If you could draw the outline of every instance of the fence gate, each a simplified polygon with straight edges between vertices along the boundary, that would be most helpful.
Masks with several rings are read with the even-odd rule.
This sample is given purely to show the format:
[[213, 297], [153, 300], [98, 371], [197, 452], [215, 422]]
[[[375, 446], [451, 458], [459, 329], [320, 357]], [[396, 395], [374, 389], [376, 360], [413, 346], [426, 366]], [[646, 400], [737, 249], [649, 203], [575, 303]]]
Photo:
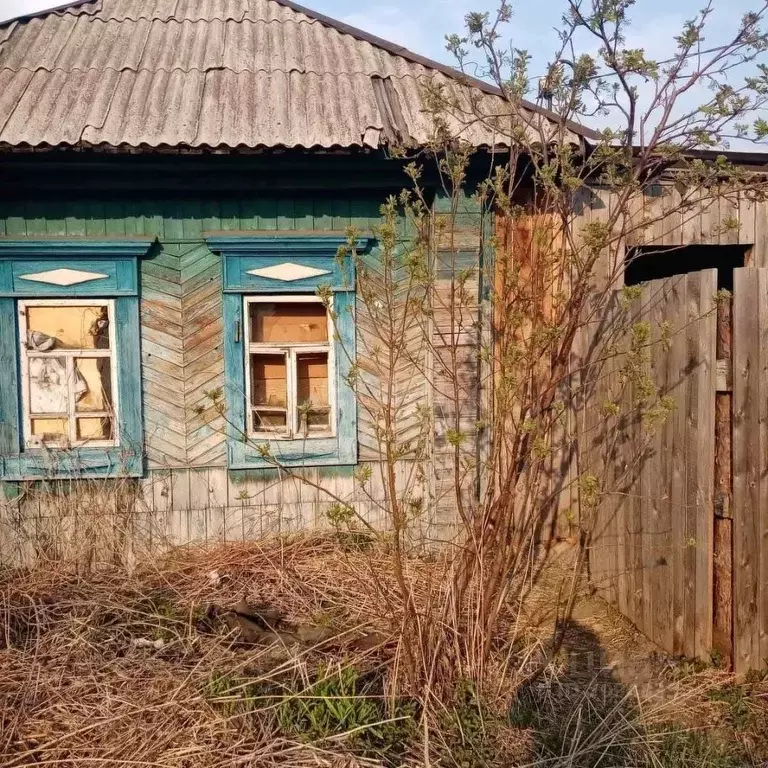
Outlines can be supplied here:
[[768, 662], [768, 268], [741, 268], [733, 271], [733, 300], [716, 302], [717, 272], [710, 270], [649, 282], [633, 309], [632, 321], [648, 321], [655, 330], [664, 326], [669, 337], [667, 345], [653, 344], [650, 365], [654, 382], [675, 404], [669, 416], [651, 436], [636, 422], [627, 421], [612, 430], [623, 437], [607, 454], [604, 442], [612, 427], [599, 428], [608, 391], [621, 380], [620, 362], [604, 375], [598, 388], [585, 400], [584, 431], [580, 438], [580, 468], [596, 468], [608, 483], [615, 481], [614, 491], [597, 512], [590, 558], [591, 578], [603, 595], [646, 634], [669, 653], [706, 658], [716, 650], [740, 673], [765, 667]]
[[673, 407], [666, 419], [653, 430], [636, 414], [613, 424], [604, 409], [620, 396], [621, 413], [630, 413], [637, 393], [623, 381], [621, 359], [600, 377], [600, 384], [585, 399], [584, 429], [580, 439], [580, 469], [591, 467], [613, 490], [606, 502], [599, 506], [590, 553], [590, 577], [603, 595], [649, 637], [670, 653], [705, 657], [713, 647], [714, 471], [717, 320], [714, 299], [718, 285], [715, 269], [648, 282], [631, 310], [631, 323], [648, 322], [652, 329], [650, 374], [660, 394], [672, 399]]

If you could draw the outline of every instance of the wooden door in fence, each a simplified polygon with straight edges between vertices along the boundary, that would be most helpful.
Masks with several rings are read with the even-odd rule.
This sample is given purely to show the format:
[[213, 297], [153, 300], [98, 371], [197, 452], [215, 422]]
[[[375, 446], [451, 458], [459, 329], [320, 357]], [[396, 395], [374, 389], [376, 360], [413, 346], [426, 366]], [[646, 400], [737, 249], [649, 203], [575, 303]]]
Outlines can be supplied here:
[[733, 530], [733, 639], [735, 672], [745, 672], [751, 668], [762, 669], [768, 662], [768, 268], [743, 268], [734, 271], [733, 312], [733, 499], [732, 508]]
[[640, 385], [628, 383], [621, 356], [606, 364], [595, 390], [586, 396], [580, 441], [580, 472], [591, 468], [611, 492], [596, 511], [590, 554], [590, 577], [601, 593], [649, 637], [670, 653], [705, 657], [712, 648], [713, 604], [713, 510], [717, 316], [714, 299], [718, 285], [715, 269], [645, 283], [641, 297], [633, 302], [627, 317], [628, 328], [647, 323], [651, 336], [644, 368], [649, 369], [650, 379], [672, 407], [665, 418], [655, 418], [651, 408], [638, 408]]

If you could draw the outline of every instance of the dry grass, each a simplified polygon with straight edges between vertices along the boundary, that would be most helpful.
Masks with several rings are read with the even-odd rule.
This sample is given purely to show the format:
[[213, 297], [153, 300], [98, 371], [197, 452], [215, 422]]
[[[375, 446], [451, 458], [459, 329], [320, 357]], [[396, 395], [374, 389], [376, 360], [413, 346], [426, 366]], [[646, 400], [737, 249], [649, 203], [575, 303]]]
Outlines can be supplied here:
[[[724, 672], [675, 664], [631, 640], [633, 631], [595, 601], [582, 603], [567, 634], [564, 652], [532, 686], [515, 691], [529, 661], [544, 649], [554, 601], [534, 591], [519, 623], [512, 607], [504, 622], [508, 636], [499, 639], [493, 670], [496, 679], [484, 704], [466, 687], [454, 702], [441, 702], [429, 713], [430, 748], [424, 749], [418, 706], [382, 705], [399, 660], [396, 635], [397, 603], [389, 554], [383, 549], [342, 546], [332, 537], [308, 536], [266, 543], [230, 544], [207, 550], [184, 548], [132, 569], [101, 569], [81, 576], [61, 563], [0, 573], [0, 763], [4, 765], [215, 767], [219, 766], [340, 766], [398, 764], [444, 766], [722, 766], [759, 765], [768, 732], [763, 683], [738, 686]], [[289, 624], [330, 629], [322, 642], [246, 646], [207, 607], [232, 605], [242, 598], [276, 608]], [[285, 702], [335, 701], [356, 711], [362, 697], [333, 687], [343, 669], [377, 683], [365, 693], [389, 722], [368, 729], [384, 735], [360, 744], [361, 727], [347, 717], [300, 733], [295, 727], [298, 709], [285, 710]], [[423, 596], [440, 573], [441, 562], [413, 558], [409, 574]], [[363, 651], [358, 638], [375, 629], [381, 641]], [[698, 738], [704, 724], [715, 740]], [[634, 667], [626, 657], [631, 647], [637, 650]], [[318, 694], [317, 679], [333, 683]]]
[[[3, 651], [0, 655], [0, 697], [2, 704], [0, 764], [219, 766], [241, 764], [323, 765], [333, 762], [324, 749], [291, 742], [279, 735], [273, 707], [253, 714], [235, 706], [246, 685], [286, 685], [309, 677], [312, 669], [325, 660], [344, 657], [344, 647], [381, 611], [365, 597], [375, 593], [363, 585], [370, 576], [369, 554], [349, 553], [323, 539], [304, 539], [267, 546], [230, 544], [211, 551], [179, 550], [153, 566], [146, 565], [132, 572], [102, 570], [81, 578], [64, 567], [8, 572], [0, 582]], [[342, 637], [315, 648], [239, 647], [236, 635], [219, 626], [209, 626], [203, 612], [208, 604], [230, 605], [244, 597], [253, 603], [270, 603], [290, 620], [337, 626]], [[373, 668], [394, 651], [386, 647], [354, 659], [361, 666]], [[237, 685], [212, 687], [211, 680], [239, 681]], [[158, 648], [137, 647], [136, 640], [157, 642]], [[385, 562], [377, 571], [386, 577]]]

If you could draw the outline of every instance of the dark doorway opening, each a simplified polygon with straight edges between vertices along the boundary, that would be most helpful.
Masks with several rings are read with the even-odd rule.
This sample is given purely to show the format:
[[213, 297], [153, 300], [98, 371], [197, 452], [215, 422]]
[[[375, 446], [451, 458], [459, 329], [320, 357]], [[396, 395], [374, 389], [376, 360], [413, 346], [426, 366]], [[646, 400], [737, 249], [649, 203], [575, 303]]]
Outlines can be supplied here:
[[625, 284], [631, 286], [647, 281], [714, 268], [718, 270], [718, 289], [733, 290], [733, 269], [745, 266], [747, 255], [752, 245], [738, 244], [694, 244], [682, 246], [637, 246], [627, 250], [625, 265]]

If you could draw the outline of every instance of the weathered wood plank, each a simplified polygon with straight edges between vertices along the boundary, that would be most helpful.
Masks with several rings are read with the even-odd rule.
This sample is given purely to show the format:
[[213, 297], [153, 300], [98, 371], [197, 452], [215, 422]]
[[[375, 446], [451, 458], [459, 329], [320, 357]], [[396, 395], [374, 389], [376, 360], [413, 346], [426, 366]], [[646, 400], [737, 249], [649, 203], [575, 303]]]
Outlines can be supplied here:
[[[648, 429], [648, 434], [644, 441], [647, 445], [645, 457], [640, 472], [639, 488], [642, 526], [642, 600], [643, 630], [647, 636], [656, 636], [659, 630], [657, 616], [661, 599], [657, 571], [659, 536], [658, 522], [663, 501], [659, 493], [659, 479], [663, 476], [662, 445], [663, 430], [651, 424]], [[664, 346], [657, 341], [658, 329], [664, 318], [664, 303], [658, 300], [645, 302], [643, 309], [643, 319], [651, 327], [651, 337], [654, 342], [651, 351], [651, 373], [655, 386], [662, 390], [666, 377], [666, 356]]]
[[699, 283], [699, 301], [694, 310], [697, 314], [691, 321], [691, 327], [697, 328], [696, 341], [695, 410], [691, 404], [691, 416], [694, 426], [696, 452], [693, 458], [698, 468], [696, 485], [693, 490], [692, 500], [695, 505], [695, 582], [694, 655], [705, 659], [712, 649], [713, 603], [713, 542], [714, 510], [713, 506], [715, 425], [717, 315], [714, 300], [717, 284], [717, 275], [714, 269], [688, 275], [688, 280]]
[[768, 267], [768, 200], [761, 202], [755, 213], [754, 240], [749, 266], [758, 267]]
[[715, 396], [715, 431], [714, 518], [712, 557], [712, 589], [713, 595], [712, 618], [712, 646], [722, 657], [729, 667], [733, 665], [733, 519], [733, 452], [732, 448], [733, 426], [732, 415], [733, 411], [732, 376], [733, 369], [732, 304], [730, 300], [720, 302], [717, 309], [717, 345], [716, 350], [718, 366], [723, 366], [727, 391], [721, 391], [718, 368], [717, 392]]
[[692, 657], [696, 656], [695, 643], [696, 617], [696, 581], [697, 549], [705, 544], [697, 539], [698, 500], [697, 495], [699, 473], [703, 469], [699, 465], [699, 447], [697, 437], [698, 394], [696, 365], [699, 338], [697, 316], [701, 299], [701, 286], [697, 278], [698, 274], [687, 275], [687, 300], [686, 307], [687, 319], [690, 324], [686, 331], [686, 361], [690, 373], [686, 376], [685, 433], [684, 431], [686, 475], [684, 522], [683, 575], [684, 580], [683, 595], [683, 645], [685, 656]]
[[[620, 597], [620, 605], [624, 603], [626, 614], [642, 631], [645, 627], [643, 608], [643, 564], [642, 553], [644, 529], [644, 523], [642, 515], [644, 511], [644, 501], [642, 497], [642, 478], [645, 467], [640, 464], [640, 471], [632, 476], [626, 484], [626, 502], [623, 506], [622, 525], [619, 531], [623, 535], [624, 581], [619, 585], [624, 595]], [[637, 387], [633, 385], [628, 393], [633, 414], [630, 430], [630, 439], [626, 446], [625, 463], [631, 466], [632, 463], [643, 462], [643, 449], [645, 438], [642, 421], [637, 415], [637, 409], [643, 407]], [[628, 319], [630, 326], [642, 321], [642, 301], [635, 301]], [[652, 296], [658, 287], [652, 282], [649, 287]], [[658, 221], [658, 227], [662, 227], [662, 222]]]
[[[654, 480], [654, 493], [657, 499], [658, 509], [655, 531], [656, 540], [653, 552], [654, 566], [654, 636], [663, 648], [673, 648], [674, 626], [673, 597], [674, 560], [672, 532], [679, 519], [679, 511], [673, 507], [671, 492], [673, 477], [673, 466], [670, 459], [673, 455], [675, 435], [675, 419], [673, 413], [667, 415], [661, 430], [658, 459], [660, 487]], [[660, 343], [655, 350], [656, 360], [655, 375], [663, 396], [676, 397], [675, 389], [679, 384], [678, 371], [673, 369], [671, 351]], [[684, 307], [680, 301], [676, 287], [682, 281], [678, 277], [667, 284], [664, 304], [667, 312], [660, 309], [656, 320], [666, 319], [673, 334], [684, 326]]]
[[680, 308], [679, 317], [681, 321], [675, 329], [670, 355], [670, 374], [676, 383], [672, 391], [675, 407], [671, 417], [673, 424], [673, 435], [671, 456], [672, 466], [672, 475], [669, 489], [673, 524], [670, 540], [672, 564], [670, 590], [672, 594], [672, 653], [684, 653], [684, 579], [683, 556], [685, 545], [684, 527], [686, 503], [685, 428], [686, 390], [681, 372], [685, 371], [687, 362], [686, 347], [686, 338], [684, 327], [687, 303], [687, 281], [683, 278], [673, 279], [670, 299]]
[[764, 669], [768, 658], [768, 455], [768, 373], [768, 270], [763, 269], [758, 271], [758, 296], [757, 313], [759, 320], [758, 352], [759, 356], [758, 397], [758, 422], [759, 450], [750, 457], [758, 465], [756, 474], [759, 479], [759, 506], [757, 519], [753, 521], [752, 529], [755, 535], [754, 546], [756, 550], [757, 570], [757, 624], [753, 647], [757, 656], [755, 665], [756, 669]]
[[738, 269], [734, 271], [733, 336], [733, 476], [734, 598], [734, 665], [737, 672], [760, 665], [759, 632], [759, 543], [761, 539], [759, 525], [761, 508], [759, 470], [763, 445], [760, 418], [760, 323], [768, 320], [760, 299], [759, 269]]

